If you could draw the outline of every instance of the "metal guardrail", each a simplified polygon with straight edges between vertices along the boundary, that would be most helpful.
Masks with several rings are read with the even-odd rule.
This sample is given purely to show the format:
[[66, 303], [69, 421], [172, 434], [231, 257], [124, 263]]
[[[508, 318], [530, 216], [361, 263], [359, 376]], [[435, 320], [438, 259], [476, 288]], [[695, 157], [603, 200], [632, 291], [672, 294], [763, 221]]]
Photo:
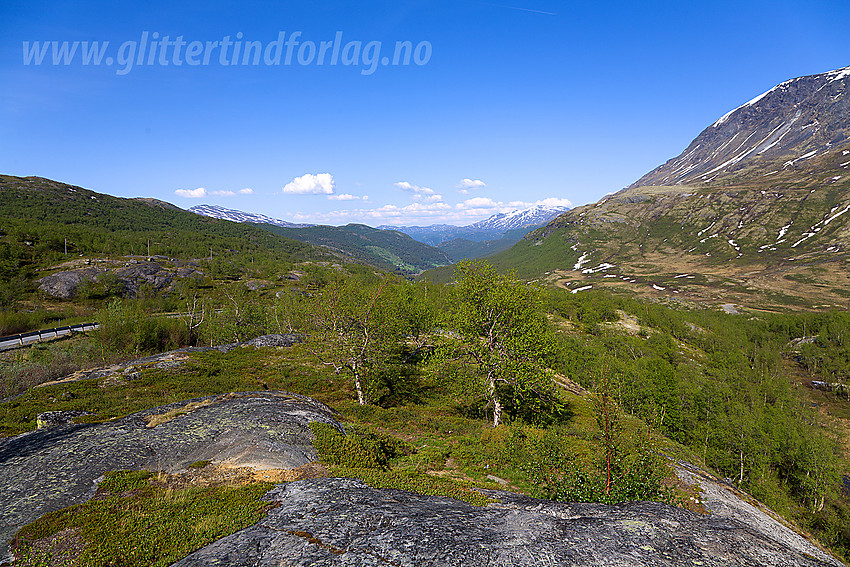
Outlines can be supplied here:
[[7, 350], [27, 346], [35, 342], [57, 338], [68, 335], [74, 332], [81, 332], [98, 328], [98, 323], [85, 323], [81, 324], [59, 327], [45, 330], [35, 331], [2, 337], [0, 337], [0, 350]]

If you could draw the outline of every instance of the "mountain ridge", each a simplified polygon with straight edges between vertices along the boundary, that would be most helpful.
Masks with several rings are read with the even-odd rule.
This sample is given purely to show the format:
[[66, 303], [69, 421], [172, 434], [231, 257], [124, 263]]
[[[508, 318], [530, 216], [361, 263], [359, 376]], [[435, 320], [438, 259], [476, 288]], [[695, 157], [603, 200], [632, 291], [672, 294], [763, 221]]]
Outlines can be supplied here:
[[716, 180], [721, 181], [730, 174], [741, 170], [753, 161], [774, 160], [780, 157], [787, 158], [777, 165], [779, 171], [845, 144], [850, 138], [850, 124], [846, 119], [850, 111], [850, 98], [845, 96], [850, 84], [850, 66], [828, 72], [789, 79], [723, 115], [701, 132], [681, 154], [644, 175], [629, 187], [707, 183]]
[[428, 244], [435, 245], [455, 239], [461, 238], [477, 242], [502, 239], [507, 232], [525, 228], [530, 229], [544, 225], [570, 207], [560, 206], [536, 205], [531, 207], [506, 213], [497, 213], [487, 218], [468, 225], [461, 226], [445, 224], [437, 224], [421, 226], [380, 225], [376, 228], [383, 230], [395, 230], [409, 235], [415, 239]]
[[188, 211], [192, 212], [199, 215], [231, 221], [258, 224], [268, 224], [290, 228], [302, 228], [312, 226], [312, 224], [294, 223], [260, 214], [244, 212], [239, 210], [226, 208], [219, 205], [200, 204], [189, 208]]
[[680, 155], [655, 168], [629, 186], [594, 203], [571, 209], [542, 228], [530, 232], [513, 248], [491, 258], [500, 269], [514, 268], [529, 278], [536, 278], [576, 292], [600, 288], [621, 289], [662, 300], [703, 304], [733, 304], [761, 308], [787, 308], [848, 307], [850, 277], [850, 174], [850, 97], [845, 96], [850, 83], [850, 68], [787, 80], [717, 119], [700, 133]]

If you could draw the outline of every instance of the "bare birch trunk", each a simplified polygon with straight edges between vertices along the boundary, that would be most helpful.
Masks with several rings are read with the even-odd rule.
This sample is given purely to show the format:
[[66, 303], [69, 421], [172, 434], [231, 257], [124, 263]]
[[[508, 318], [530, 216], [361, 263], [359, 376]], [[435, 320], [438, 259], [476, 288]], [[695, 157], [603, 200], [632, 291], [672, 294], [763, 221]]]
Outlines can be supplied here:
[[498, 427], [501, 422], [501, 419], [503, 407], [497, 396], [495, 378], [494, 372], [492, 370], [488, 372], [488, 393], [493, 404], [494, 409], [493, 428]]
[[356, 390], [358, 398], [359, 405], [365, 405], [365, 400], [359, 373], [356, 365], [353, 369], [354, 373], [354, 378]]

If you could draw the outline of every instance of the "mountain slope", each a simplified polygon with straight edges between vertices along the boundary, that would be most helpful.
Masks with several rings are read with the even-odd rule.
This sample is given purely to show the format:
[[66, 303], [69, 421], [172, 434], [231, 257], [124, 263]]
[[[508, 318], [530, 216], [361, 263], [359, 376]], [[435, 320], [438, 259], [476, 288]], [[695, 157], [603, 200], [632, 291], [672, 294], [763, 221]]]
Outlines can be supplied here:
[[529, 228], [519, 228], [505, 232], [501, 238], [489, 240], [477, 241], [471, 240], [464, 238], [457, 238], [437, 244], [436, 247], [443, 251], [455, 262], [465, 259], [474, 259], [483, 258], [509, 249], [518, 242], [532, 229]]
[[631, 186], [696, 184], [722, 180], [730, 175], [754, 167], [763, 174], [770, 173], [764, 166], [771, 165], [770, 171], [780, 171], [844, 145], [850, 138], [850, 97], [846, 96], [850, 81], [850, 67], [826, 73], [796, 78], [784, 82], [721, 117], [699, 135], [682, 154], [645, 175]]
[[300, 228], [314, 225], [306, 224], [298, 224], [270, 217], [260, 214], [244, 212], [215, 205], [202, 204], [191, 207], [188, 211], [204, 216], [243, 223], [256, 223], [268, 224], [291, 228]]
[[450, 258], [441, 250], [420, 242], [401, 232], [377, 229], [359, 224], [351, 224], [339, 227], [321, 225], [302, 228], [288, 228], [265, 224], [258, 224], [257, 226], [284, 237], [327, 248], [335, 253], [350, 257], [355, 261], [368, 264], [385, 270], [396, 271], [406, 274], [416, 274], [422, 271], [451, 263]]
[[512, 230], [539, 226], [545, 224], [569, 209], [569, 207], [536, 205], [532, 207], [508, 213], [498, 213], [486, 219], [467, 226], [471, 228], [478, 230], [493, 230], [506, 232]]
[[216, 205], [199, 205], [188, 209], [196, 214], [215, 218], [220, 218], [240, 223], [248, 223], [281, 236], [327, 249], [337, 255], [386, 270], [408, 274], [412, 274], [451, 263], [450, 259], [444, 252], [415, 240], [409, 236], [397, 231], [376, 229], [360, 224], [351, 224], [340, 227], [321, 225], [295, 224], [263, 215], [224, 208]]
[[[520, 236], [535, 228], [542, 226], [568, 209], [569, 207], [536, 205], [536, 206], [509, 213], [498, 213], [488, 218], [466, 226], [459, 226], [443, 224], [424, 226], [404, 226], [382, 225], [377, 228], [384, 230], [393, 230], [407, 234], [419, 241], [435, 246], [457, 239], [462, 239], [474, 242], [494, 241], [508, 238], [518, 242]], [[514, 231], [524, 231], [518, 235]], [[487, 248], [492, 246], [483, 246]]]
[[573, 290], [618, 288], [656, 297], [688, 301], [736, 304], [758, 308], [777, 306], [815, 307], [832, 306], [847, 307], [850, 296], [850, 139], [850, 120], [845, 93], [850, 77], [849, 69], [789, 80], [717, 120], [697, 137], [681, 155], [652, 171], [627, 188], [590, 205], [575, 208], [528, 235], [514, 248], [493, 258], [495, 265], [515, 268], [530, 278], [540, 278]]
[[212, 251], [217, 258], [226, 255], [243, 254], [292, 260], [296, 259], [327, 258], [327, 253], [297, 241], [278, 237], [248, 224], [238, 224], [200, 216], [155, 199], [126, 199], [99, 193], [75, 186], [38, 177], [19, 177], [0, 175], [0, 248], [4, 250], [0, 263], [7, 274], [43, 260], [57, 259], [69, 253], [76, 255], [94, 255], [153, 254], [184, 258], [209, 256]]

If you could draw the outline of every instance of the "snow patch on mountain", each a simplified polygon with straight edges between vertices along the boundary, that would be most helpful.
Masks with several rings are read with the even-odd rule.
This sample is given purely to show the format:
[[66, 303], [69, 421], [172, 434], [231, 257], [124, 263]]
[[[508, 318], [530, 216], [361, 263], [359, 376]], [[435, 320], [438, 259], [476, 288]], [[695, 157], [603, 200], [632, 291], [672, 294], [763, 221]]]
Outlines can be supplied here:
[[216, 205], [211, 205], [204, 204], [191, 207], [189, 211], [202, 216], [243, 223], [251, 223], [270, 224], [283, 227], [292, 228], [301, 228], [314, 225], [304, 224], [298, 224], [270, 217], [260, 214], [251, 213], [230, 209]]
[[545, 224], [570, 209], [568, 207], [537, 205], [529, 208], [507, 213], [499, 213], [492, 216], [487, 219], [468, 225], [470, 228], [505, 231], [541, 225]]

